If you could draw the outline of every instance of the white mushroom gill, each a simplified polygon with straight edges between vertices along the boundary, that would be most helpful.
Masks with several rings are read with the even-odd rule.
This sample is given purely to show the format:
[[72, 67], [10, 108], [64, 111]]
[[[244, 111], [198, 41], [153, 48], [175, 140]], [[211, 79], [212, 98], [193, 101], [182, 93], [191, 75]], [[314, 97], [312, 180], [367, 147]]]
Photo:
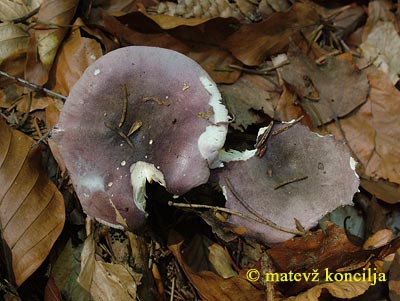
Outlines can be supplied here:
[[206, 77], [200, 77], [199, 79], [204, 87], [210, 95], [209, 104], [212, 108], [214, 114], [210, 119], [212, 122], [200, 136], [198, 140], [198, 148], [200, 153], [202, 157], [206, 159], [210, 167], [215, 164], [212, 163], [218, 158], [218, 153], [223, 146], [224, 145], [227, 133], [227, 126], [226, 126], [229, 121], [229, 117], [228, 112], [225, 106], [221, 103], [222, 98], [220, 93], [217, 88], [217, 86]]
[[162, 172], [156, 168], [154, 164], [149, 163], [141, 161], [139, 161], [131, 165], [130, 169], [131, 175], [131, 183], [133, 188], [134, 194], [133, 198], [138, 209], [139, 209], [147, 214], [145, 210], [146, 204], [146, 190], [145, 192], [146, 186], [146, 181], [150, 183], [155, 181], [164, 187], [167, 187]]

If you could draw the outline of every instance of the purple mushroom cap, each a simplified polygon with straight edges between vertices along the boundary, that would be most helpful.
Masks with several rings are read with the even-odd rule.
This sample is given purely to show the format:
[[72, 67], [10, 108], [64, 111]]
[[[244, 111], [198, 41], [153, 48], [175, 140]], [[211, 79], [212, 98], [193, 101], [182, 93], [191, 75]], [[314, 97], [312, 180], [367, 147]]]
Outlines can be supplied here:
[[[268, 135], [266, 154], [261, 158], [255, 156], [255, 151], [248, 151], [242, 154], [241, 160], [228, 162], [225, 168], [213, 171], [213, 177], [223, 189], [226, 200], [226, 207], [237, 212], [257, 219], [254, 213], [286, 229], [296, 230], [295, 219], [307, 230], [316, 225], [324, 215], [340, 206], [352, 204], [352, 199], [359, 186], [359, 179], [355, 172], [355, 161], [351, 158], [349, 150], [345, 144], [335, 140], [333, 136], [321, 136], [310, 131], [307, 127], [297, 124], [291, 128], [277, 135]], [[227, 221], [233, 226], [247, 229], [245, 235], [258, 239], [263, 242], [269, 244], [282, 242], [295, 235], [275, 229], [261, 223], [245, 219], [232, 214]], [[273, 127], [272, 132], [287, 125], [281, 124]]]
[[[90, 65], [70, 92], [53, 135], [84, 210], [88, 215], [111, 225], [121, 227], [117, 219], [118, 213], [122, 216], [130, 229], [137, 229], [143, 225], [145, 218], [145, 182], [154, 180], [165, 186], [170, 193], [180, 195], [207, 181], [209, 177], [209, 167], [218, 156], [218, 152], [224, 144], [227, 131], [228, 115], [215, 84], [205, 71], [193, 60], [175, 51], [154, 47], [132, 46], [112, 51]], [[132, 125], [142, 123], [141, 127], [130, 135], [128, 133]], [[122, 119], [124, 102], [127, 98], [126, 117]], [[126, 86], [126, 98], [123, 93]]]

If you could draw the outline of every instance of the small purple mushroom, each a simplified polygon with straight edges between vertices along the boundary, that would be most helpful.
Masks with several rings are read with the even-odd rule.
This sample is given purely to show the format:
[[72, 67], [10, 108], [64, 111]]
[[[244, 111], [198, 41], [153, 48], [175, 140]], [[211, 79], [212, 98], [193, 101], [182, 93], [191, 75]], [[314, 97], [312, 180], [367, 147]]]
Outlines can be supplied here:
[[[286, 127], [288, 124], [281, 124], [273, 127], [266, 144], [267, 148], [265, 154], [262, 158], [257, 157], [255, 151], [247, 151], [240, 154], [241, 158], [234, 157], [235, 153], [226, 153], [225, 157], [230, 157], [231, 162], [227, 163], [225, 168], [213, 171], [213, 178], [217, 180], [222, 188], [226, 199], [226, 207], [247, 216], [258, 219], [254, 214], [270, 221], [281, 227], [296, 231], [295, 218], [307, 230], [316, 225], [319, 219], [329, 212], [340, 206], [352, 204], [352, 198], [359, 185], [359, 179], [355, 172], [355, 161], [351, 158], [350, 153], [345, 144], [335, 140], [333, 136], [320, 136], [304, 126], [298, 124], [278, 134], [280, 128]], [[270, 244], [281, 242], [295, 236], [270, 227], [265, 224], [232, 215], [227, 221], [234, 227], [241, 227], [247, 230], [245, 235], [256, 238], [265, 243]]]
[[[92, 64], [73, 87], [64, 107], [54, 136], [84, 211], [89, 215], [107, 224], [117, 227], [121, 227], [117, 220], [117, 210], [131, 230], [141, 228], [145, 219], [145, 184], [154, 180], [165, 186], [168, 191], [176, 195], [180, 195], [207, 181], [209, 177], [209, 168], [218, 157], [218, 153], [224, 144], [227, 131], [228, 114], [215, 83], [201, 67], [191, 59], [175, 51], [153, 47], [131, 46], [110, 52]], [[136, 131], [130, 131], [132, 126], [137, 127]]]

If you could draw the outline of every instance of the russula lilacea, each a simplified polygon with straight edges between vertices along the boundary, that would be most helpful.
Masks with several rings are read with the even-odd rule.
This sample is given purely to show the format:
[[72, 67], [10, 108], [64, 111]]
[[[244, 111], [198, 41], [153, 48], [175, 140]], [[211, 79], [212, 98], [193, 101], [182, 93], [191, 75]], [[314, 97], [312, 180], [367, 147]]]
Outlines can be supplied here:
[[146, 181], [156, 181], [165, 186], [171, 194], [180, 195], [207, 181], [209, 177], [209, 169], [224, 144], [227, 131], [228, 114], [215, 83], [195, 61], [175, 51], [155, 47], [131, 46], [110, 52], [89, 66], [82, 76], [72, 89], [63, 109], [53, 136], [68, 170], [75, 189], [85, 212], [98, 220], [116, 227], [122, 227], [117, 220], [118, 212], [124, 219], [129, 228], [136, 229], [142, 226], [145, 219], [145, 189]]
[[[359, 179], [354, 170], [355, 164], [346, 145], [341, 142], [335, 140], [333, 136], [321, 136], [310, 131], [307, 127], [297, 124], [285, 130], [279, 131], [289, 125], [281, 124], [273, 127], [267, 139], [265, 154], [260, 159], [254, 151], [248, 151], [241, 155], [240, 161], [227, 162], [225, 168], [213, 171], [213, 177], [222, 188], [226, 199], [226, 207], [242, 214], [256, 219], [260, 217], [286, 229], [296, 231], [295, 218], [307, 230], [316, 225], [324, 215], [340, 206], [352, 204], [352, 198], [359, 185]], [[278, 243], [293, 237], [293, 234], [281, 231], [271, 227], [262, 222], [244, 219], [232, 214], [227, 221], [235, 228], [241, 228], [249, 236], [268, 244]]]

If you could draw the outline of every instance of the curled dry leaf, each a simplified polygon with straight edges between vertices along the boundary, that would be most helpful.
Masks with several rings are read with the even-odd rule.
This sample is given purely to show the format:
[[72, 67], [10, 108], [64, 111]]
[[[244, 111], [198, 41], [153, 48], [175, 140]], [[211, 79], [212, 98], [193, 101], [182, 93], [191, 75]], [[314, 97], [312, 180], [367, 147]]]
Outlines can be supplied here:
[[43, 3], [37, 16], [37, 24], [34, 28], [29, 43], [29, 50], [27, 54], [25, 77], [28, 81], [41, 85], [45, 84], [48, 79], [48, 73], [52, 65], [59, 47], [65, 35], [68, 31], [70, 23], [75, 13], [79, 0], [48, 0]]
[[391, 230], [387, 229], [382, 229], [377, 232], [368, 238], [365, 242], [363, 246], [364, 250], [370, 250], [379, 248], [384, 246], [388, 244], [393, 238], [393, 233]]
[[65, 218], [63, 198], [61, 194], [40, 167], [40, 152], [36, 149], [32, 148], [33, 140], [18, 131], [12, 131], [2, 119], [0, 121], [0, 165], [0, 219], [3, 236], [12, 253], [12, 267], [17, 285], [21, 285], [40, 265], [45, 259], [62, 230]]
[[[270, 220], [279, 226], [294, 230], [296, 218], [306, 230], [314, 226], [322, 216], [340, 206], [352, 204], [352, 197], [358, 188], [359, 180], [354, 170], [353, 161], [347, 148], [343, 143], [337, 141], [331, 136], [320, 136], [312, 132], [304, 126], [298, 124], [277, 135], [272, 134], [288, 125], [282, 124], [273, 127], [266, 144], [267, 148], [265, 155], [261, 158], [254, 155], [245, 161], [233, 161], [228, 163], [224, 169], [216, 170], [215, 175], [224, 191], [227, 201], [225, 206], [230, 209], [258, 219], [253, 212], [258, 213], [262, 218]], [[233, 215], [227, 221], [236, 227], [244, 227], [248, 230], [246, 234], [254, 237], [266, 243], [278, 243], [294, 236], [287, 233], [274, 229], [262, 222], [252, 221]]]
[[301, 31], [304, 33], [311, 32], [319, 19], [318, 14], [309, 3], [296, 2], [287, 12], [279, 12], [274, 14], [262, 22], [251, 24], [243, 24], [238, 31], [233, 34], [225, 41], [225, 45], [232, 53], [235, 57], [245, 64], [253, 66], [258, 65], [264, 61], [266, 57], [279, 53], [289, 44], [290, 39]]
[[24, 25], [8, 23], [0, 23], [0, 64], [8, 58], [16, 56], [22, 53], [26, 52], [27, 47], [29, 39], [29, 35]]
[[97, 261], [95, 258], [95, 242], [93, 236], [93, 232], [86, 237], [81, 256], [81, 272], [77, 280], [86, 290], [90, 292], [95, 301], [129, 300], [136, 301], [137, 284], [134, 276], [134, 272], [129, 270], [129, 267], [120, 264], [108, 263], [101, 261]]
[[345, 116], [366, 101], [369, 89], [367, 77], [365, 73], [361, 72], [350, 64], [346, 59], [340, 59], [333, 57], [329, 57], [324, 65], [318, 66], [302, 52], [292, 46], [288, 53], [288, 58], [291, 63], [280, 68], [283, 79], [289, 86], [301, 99], [300, 104], [310, 118], [315, 126], [320, 126], [331, 121], [336, 118]]
[[[179, 242], [170, 243], [168, 247], [171, 251], [182, 268], [189, 280], [196, 288], [202, 299], [210, 301], [233, 301], [237, 300], [250, 301], [261, 301], [265, 300], [265, 295], [263, 291], [257, 289], [243, 277], [239, 276], [235, 276], [225, 279], [211, 271], [207, 270], [199, 270], [195, 271], [185, 260], [182, 255], [182, 248], [183, 240], [179, 239]], [[194, 248], [189, 250], [185, 250], [185, 253], [196, 252]], [[177, 241], [176, 234], [174, 240]]]
[[[398, 117], [400, 114], [400, 92], [395, 88], [387, 75], [380, 71], [375, 71], [368, 74], [368, 78], [371, 88], [367, 102], [356, 112], [341, 120], [340, 124], [351, 149], [356, 155], [358, 160], [362, 165], [362, 170], [360, 175], [362, 179], [361, 184], [364, 188], [384, 201], [391, 203], [397, 203], [400, 199], [400, 140], [395, 137], [400, 137], [400, 120]], [[328, 129], [338, 137], [342, 137], [341, 132], [334, 123], [328, 126]]]

